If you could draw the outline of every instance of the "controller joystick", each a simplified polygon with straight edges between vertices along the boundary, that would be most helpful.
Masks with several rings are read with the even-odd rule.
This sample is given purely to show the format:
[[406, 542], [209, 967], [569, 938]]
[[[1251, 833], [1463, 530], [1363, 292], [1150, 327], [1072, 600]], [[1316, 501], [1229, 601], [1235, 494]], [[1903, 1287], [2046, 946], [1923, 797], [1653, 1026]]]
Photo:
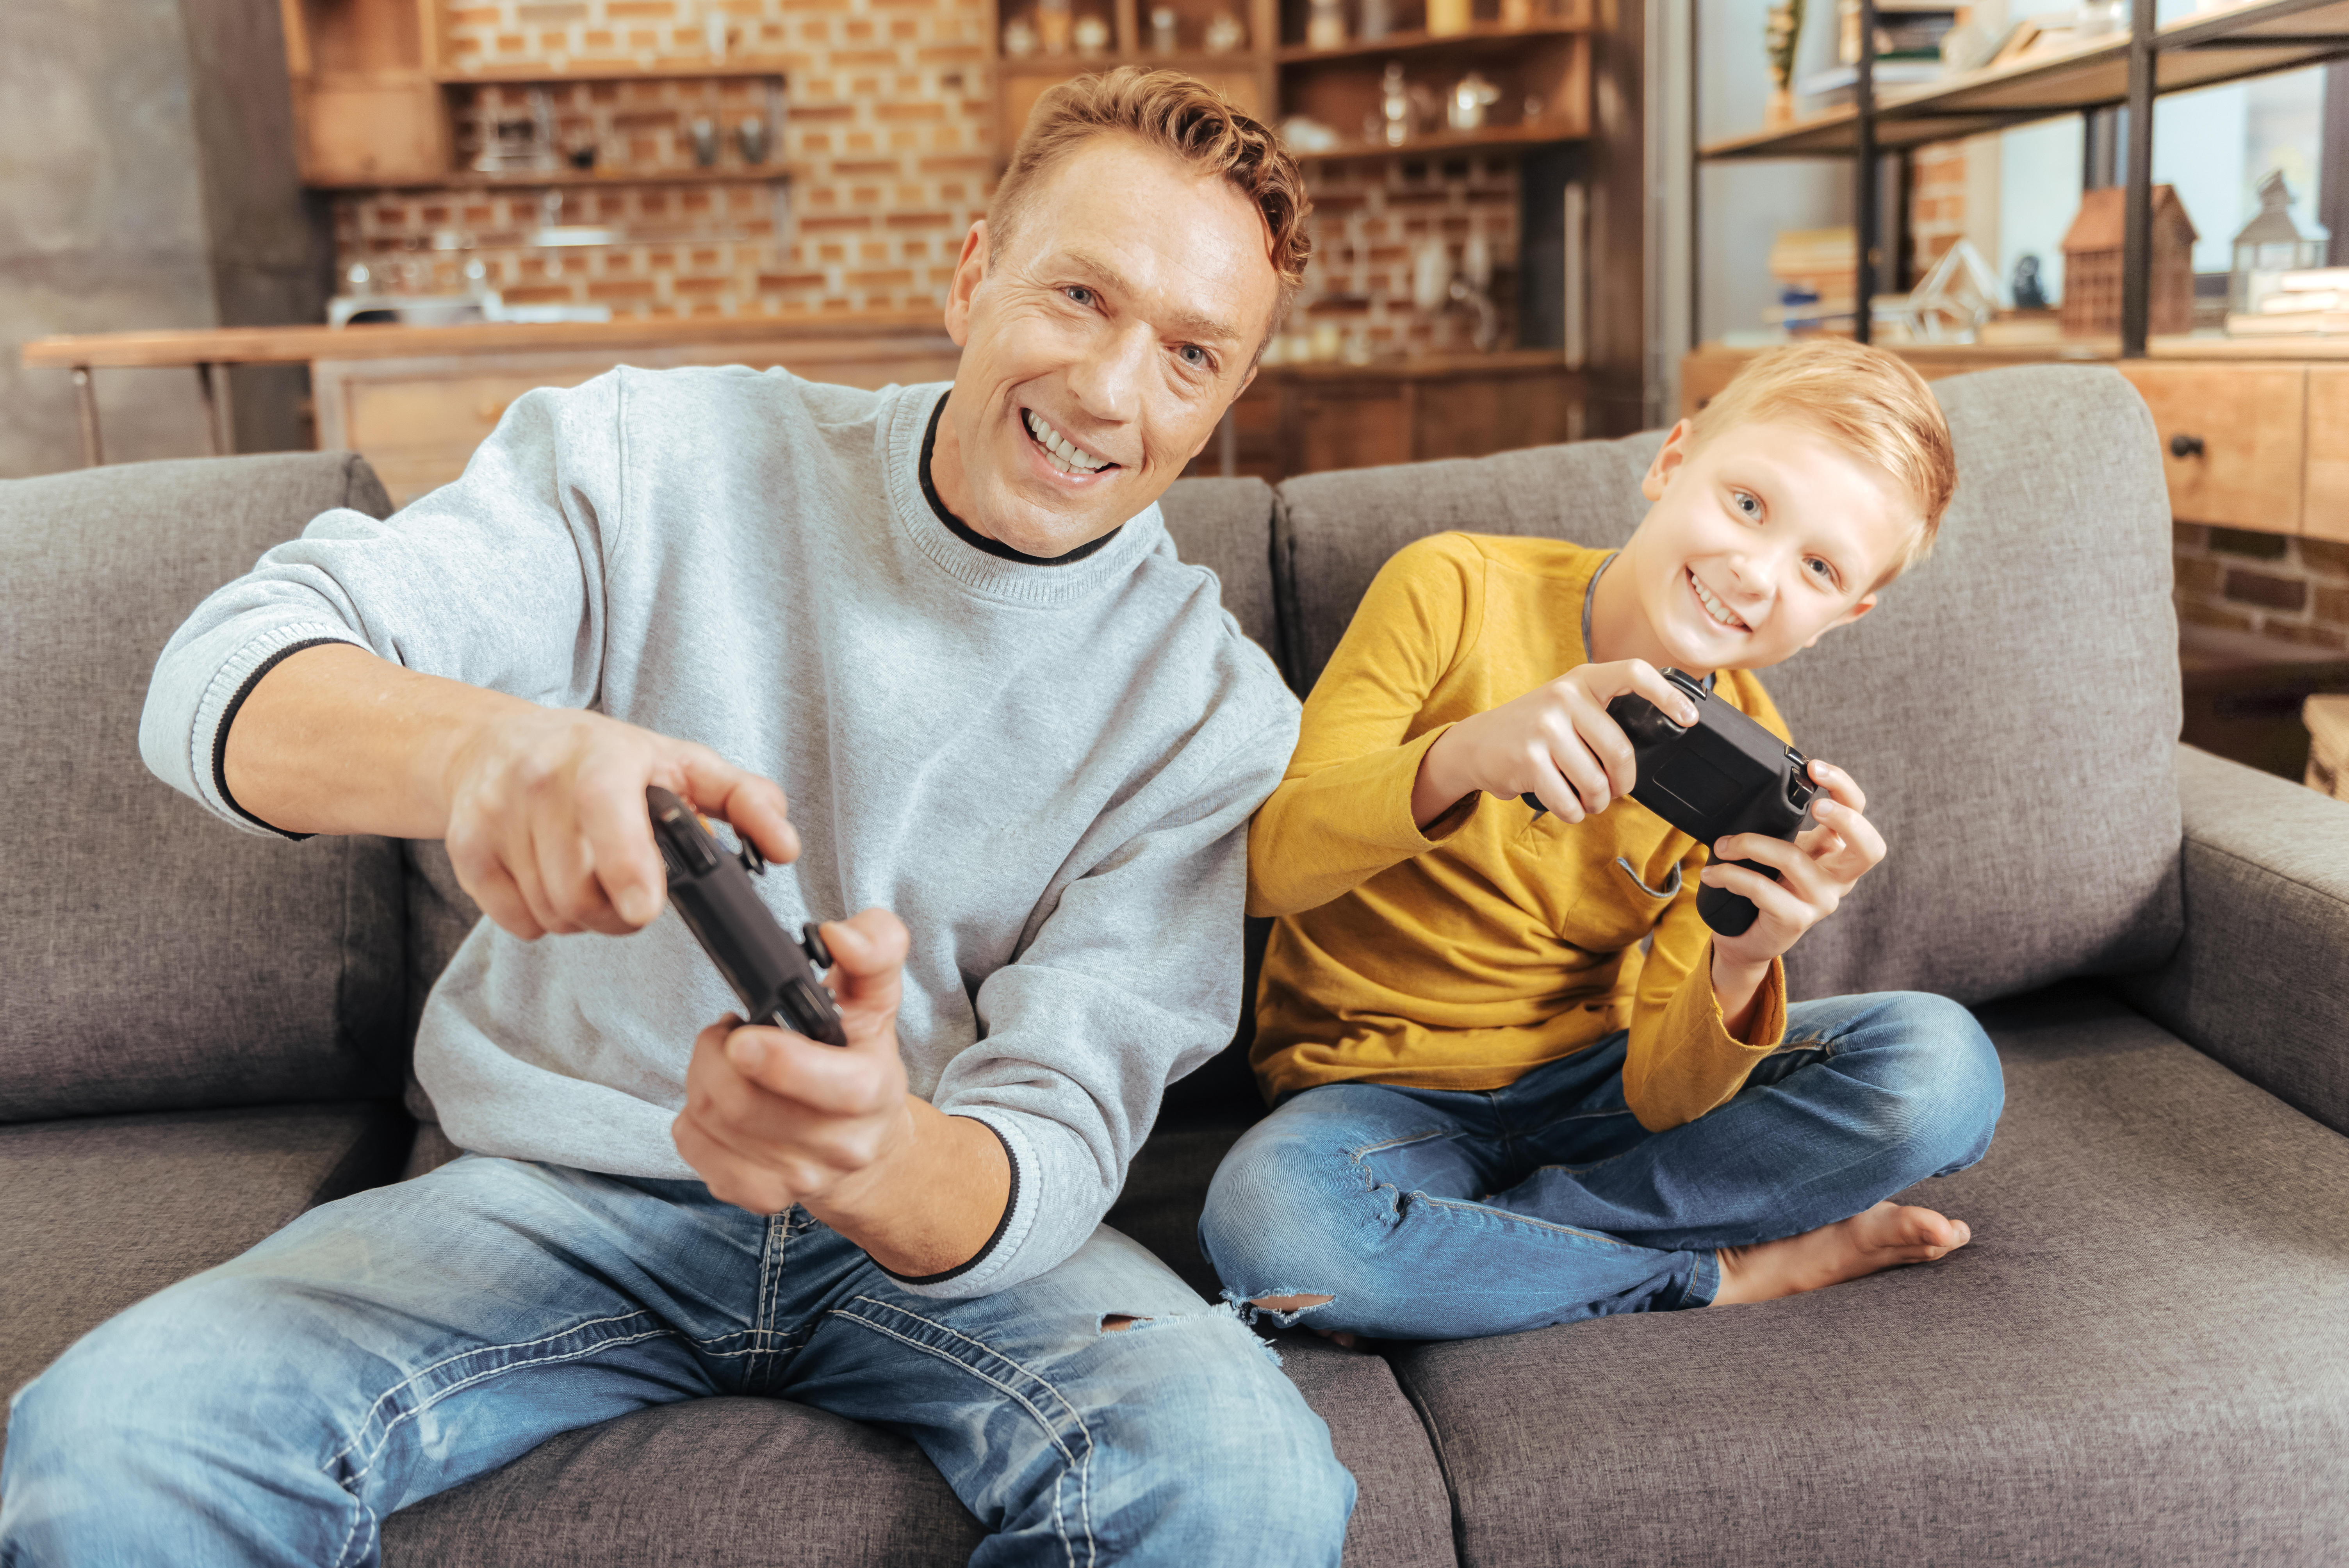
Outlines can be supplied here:
[[651, 785], [646, 794], [654, 836], [666, 866], [670, 902], [737, 995], [750, 1022], [782, 1027], [823, 1043], [844, 1047], [847, 1042], [837, 1004], [818, 978], [818, 971], [830, 967], [832, 956], [812, 923], [803, 925], [799, 941], [792, 940], [757, 895], [750, 877], [764, 874], [768, 862], [746, 836], [736, 856], [728, 856], [698, 816], [671, 791]]

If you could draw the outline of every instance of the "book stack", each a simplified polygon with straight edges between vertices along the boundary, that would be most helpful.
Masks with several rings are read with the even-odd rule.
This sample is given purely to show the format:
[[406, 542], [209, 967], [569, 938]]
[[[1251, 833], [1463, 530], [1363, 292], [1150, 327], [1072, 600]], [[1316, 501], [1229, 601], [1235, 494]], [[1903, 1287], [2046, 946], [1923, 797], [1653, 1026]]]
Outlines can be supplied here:
[[2226, 319], [2226, 330], [2230, 336], [2278, 336], [2349, 333], [2349, 266], [2284, 271], [2278, 278], [2276, 288], [2265, 296], [2257, 311], [2230, 313]]
[[1849, 330], [1853, 327], [1856, 284], [1856, 237], [1852, 227], [1779, 232], [1770, 250], [1768, 263], [1771, 276], [1778, 287], [1779, 304], [1764, 312], [1765, 322], [1792, 331]]

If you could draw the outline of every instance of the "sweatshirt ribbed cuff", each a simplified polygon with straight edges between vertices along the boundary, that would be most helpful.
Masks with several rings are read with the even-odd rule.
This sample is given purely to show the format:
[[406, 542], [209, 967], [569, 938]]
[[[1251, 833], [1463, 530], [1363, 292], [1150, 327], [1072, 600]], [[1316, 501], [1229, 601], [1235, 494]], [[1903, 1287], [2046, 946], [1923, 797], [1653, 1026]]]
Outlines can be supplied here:
[[905, 1276], [882, 1267], [891, 1279], [918, 1294], [964, 1298], [988, 1294], [1033, 1230], [1039, 1205], [1040, 1161], [1016, 1118], [957, 1109], [947, 1113], [971, 1119], [987, 1128], [1002, 1143], [1009, 1166], [1009, 1189], [1004, 1212], [992, 1235], [973, 1257], [953, 1268], [926, 1276]]
[[190, 731], [190, 770], [202, 804], [238, 830], [259, 836], [298, 838], [263, 821], [239, 807], [226, 790], [223, 765], [227, 730], [241, 704], [255, 685], [279, 660], [302, 648], [332, 641], [364, 646], [347, 626], [328, 622], [309, 622], [276, 626], [242, 645], [215, 672], [199, 702]]

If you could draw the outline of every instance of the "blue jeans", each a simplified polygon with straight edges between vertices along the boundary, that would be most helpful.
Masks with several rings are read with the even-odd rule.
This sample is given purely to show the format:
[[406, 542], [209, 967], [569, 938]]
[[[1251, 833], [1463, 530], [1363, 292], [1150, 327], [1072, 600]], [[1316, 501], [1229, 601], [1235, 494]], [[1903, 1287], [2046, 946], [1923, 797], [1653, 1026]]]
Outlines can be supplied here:
[[[497, 1468], [553, 1436], [659, 1403], [724, 1392], [785, 1398], [910, 1435], [990, 1533], [975, 1563], [1338, 1563], [1355, 1486], [1332, 1454], [1328, 1430], [1230, 1308], [1211, 1308], [1147, 1251], [1105, 1226], [1054, 1271], [987, 1298], [940, 1301], [903, 1292], [855, 1246], [796, 1210], [771, 1220], [714, 1201], [699, 1183], [624, 1180], [508, 1160], [468, 1156], [417, 1180], [313, 1210], [242, 1257], [168, 1288], [90, 1333], [16, 1398], [0, 1486], [0, 1564], [353, 1564], [377, 1562], [379, 1521], [395, 1510]], [[1104, 1315], [1147, 1320], [1104, 1332]]]
[[1718, 1250], [1795, 1235], [1847, 1218], [1929, 1176], [1951, 1174], [1983, 1157], [2004, 1099], [1995, 1050], [1968, 1011], [1943, 997], [1889, 992], [1798, 1004], [1789, 1009], [1787, 1045], [1758, 1064], [1742, 1092], [1699, 1119], [1658, 1134], [1645, 1130], [1626, 1107], [1621, 1079], [1626, 1034], [1541, 1068], [1501, 1090], [1465, 1093], [1356, 1083], [1322, 1086], [1289, 1097], [1235, 1145], [1214, 1178], [1200, 1229], [1201, 1244], [1234, 1300], [1325, 1294], [1330, 1302], [1278, 1318], [1387, 1338], [1454, 1340], [1618, 1313], [1706, 1306], [1720, 1288]]

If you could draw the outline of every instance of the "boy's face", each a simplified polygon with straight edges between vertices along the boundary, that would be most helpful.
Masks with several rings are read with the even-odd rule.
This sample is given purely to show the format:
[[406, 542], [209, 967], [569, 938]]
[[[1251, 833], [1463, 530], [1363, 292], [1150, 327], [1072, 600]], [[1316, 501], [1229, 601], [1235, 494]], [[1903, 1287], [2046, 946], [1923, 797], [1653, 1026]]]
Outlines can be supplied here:
[[1688, 420], [1675, 426], [1641, 483], [1652, 507], [1609, 574], [1627, 569], [1647, 631], [1673, 665], [1692, 672], [1771, 666], [1875, 607], [1875, 586], [1889, 573], [1922, 520], [1895, 480], [1805, 425], [1776, 421], [1742, 423], [1697, 443]]

